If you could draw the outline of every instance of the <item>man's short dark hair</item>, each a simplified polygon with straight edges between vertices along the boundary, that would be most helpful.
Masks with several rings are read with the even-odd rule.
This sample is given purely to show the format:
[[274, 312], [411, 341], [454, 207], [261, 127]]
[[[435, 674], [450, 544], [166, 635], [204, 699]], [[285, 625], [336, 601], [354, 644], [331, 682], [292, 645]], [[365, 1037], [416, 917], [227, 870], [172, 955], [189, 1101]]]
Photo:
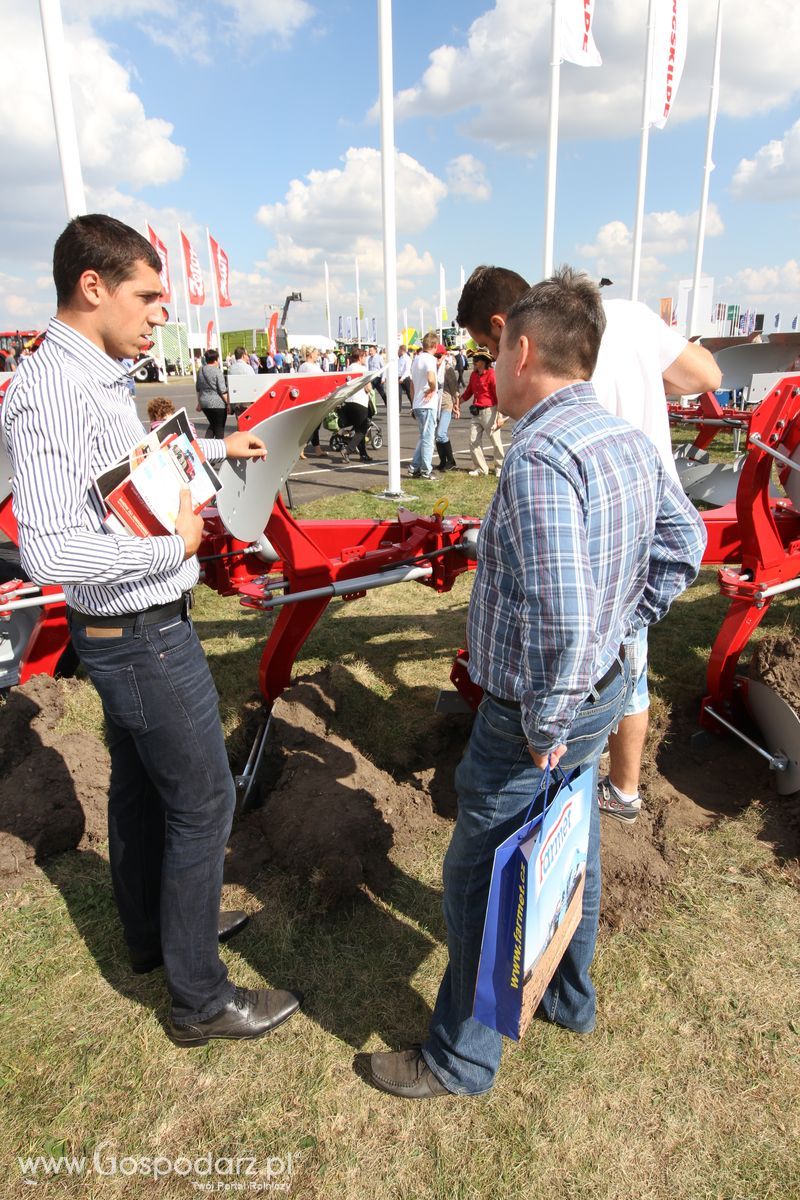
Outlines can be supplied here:
[[237, 360], [242, 360], [246, 356], [247, 352], [243, 346], [237, 346], [234, 351], [234, 358]]
[[456, 319], [460, 328], [471, 328], [487, 335], [491, 332], [490, 325], [492, 314], [504, 315], [519, 298], [528, 290], [530, 286], [522, 276], [510, 269], [482, 264], [474, 270], [465, 284], [460, 296]]
[[133, 275], [138, 262], [144, 262], [160, 274], [162, 267], [160, 257], [148, 240], [129, 226], [105, 214], [87, 214], [71, 220], [55, 243], [53, 259], [53, 275], [59, 308], [70, 303], [82, 273], [94, 269], [101, 277], [106, 287], [112, 292]]
[[526, 334], [534, 340], [544, 369], [554, 376], [573, 379], [590, 379], [594, 372], [606, 320], [598, 287], [587, 275], [563, 265], [549, 278], [533, 286], [507, 311], [505, 336], [512, 339]]
[[219, 352], [215, 349], [208, 349], [205, 356], [207, 364], [217, 363], [219, 356]]

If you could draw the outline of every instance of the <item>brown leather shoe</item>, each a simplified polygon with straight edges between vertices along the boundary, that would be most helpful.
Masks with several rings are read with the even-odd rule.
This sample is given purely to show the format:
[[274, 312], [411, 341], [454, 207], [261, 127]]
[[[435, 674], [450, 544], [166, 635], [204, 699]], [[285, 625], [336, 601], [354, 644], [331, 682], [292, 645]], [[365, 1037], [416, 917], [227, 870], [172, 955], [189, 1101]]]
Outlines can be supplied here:
[[428, 1066], [419, 1049], [410, 1049], [403, 1051], [374, 1053], [370, 1055], [369, 1066], [369, 1078], [375, 1087], [387, 1093], [409, 1099], [429, 1099], [453, 1094], [441, 1083]]
[[246, 1040], [259, 1038], [277, 1027], [298, 1011], [302, 1002], [302, 994], [283, 990], [261, 989], [250, 989], [235, 987], [231, 999], [219, 1012], [207, 1019], [186, 1024], [178, 1024], [170, 1020], [167, 1029], [168, 1037], [179, 1046], [203, 1046], [211, 1039], [227, 1039]]
[[[243, 910], [224, 910], [219, 912], [218, 923], [218, 938], [221, 943], [228, 941], [239, 933], [249, 921], [249, 917]], [[136, 974], [147, 974], [164, 964], [160, 948], [159, 949], [145, 952], [129, 950], [129, 956], [132, 971]]]

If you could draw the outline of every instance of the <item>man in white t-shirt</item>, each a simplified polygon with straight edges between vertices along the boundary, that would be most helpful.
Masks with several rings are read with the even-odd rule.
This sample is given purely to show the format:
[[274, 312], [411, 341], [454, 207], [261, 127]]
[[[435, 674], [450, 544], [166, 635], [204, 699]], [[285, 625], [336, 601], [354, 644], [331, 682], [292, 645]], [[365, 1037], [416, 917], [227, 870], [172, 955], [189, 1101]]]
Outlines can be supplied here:
[[419, 425], [419, 436], [408, 472], [408, 476], [429, 480], [434, 478], [432, 467], [435, 433], [438, 415], [439, 400], [437, 378], [438, 364], [433, 352], [438, 344], [438, 335], [432, 331], [423, 336], [421, 352], [415, 356], [411, 368], [411, 376], [413, 400], [413, 413]]
[[[592, 382], [599, 402], [613, 414], [623, 417], [654, 440], [667, 470], [677, 479], [671, 446], [665, 390], [672, 394], [691, 394], [718, 389], [722, 375], [712, 355], [698, 344], [688, 342], [642, 303], [619, 300], [604, 301], [607, 322]], [[634, 823], [642, 806], [638, 786], [648, 725], [649, 699], [647, 688], [647, 628], [625, 646], [635, 687], [617, 732], [609, 737], [610, 773], [599, 782], [598, 802], [602, 811], [626, 823]], [[477, 342], [496, 353], [508, 310], [530, 287], [518, 273], [504, 268], [481, 266], [467, 280], [459, 301], [457, 323]]]

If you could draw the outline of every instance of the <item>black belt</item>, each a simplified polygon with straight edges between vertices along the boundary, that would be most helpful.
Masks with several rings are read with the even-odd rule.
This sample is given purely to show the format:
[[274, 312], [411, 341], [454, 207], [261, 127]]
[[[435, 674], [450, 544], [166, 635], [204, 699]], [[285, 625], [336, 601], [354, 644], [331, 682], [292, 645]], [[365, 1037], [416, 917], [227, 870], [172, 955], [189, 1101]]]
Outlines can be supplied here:
[[160, 606], [154, 606], [140, 612], [114, 615], [98, 615], [86, 614], [68, 607], [67, 614], [69, 623], [80, 627], [115, 628], [133, 627], [139, 621], [146, 625], [157, 623], [174, 616], [186, 616], [191, 608], [192, 596], [188, 591], [178, 599]]
[[[618, 654], [604, 675], [592, 686], [592, 692], [598, 693], [605, 689], [621, 672], [625, 657], [625, 650], [624, 645], [619, 648]], [[521, 707], [520, 702], [499, 697], [487, 692], [486, 694], [495, 702], [501, 706], [514, 711], [520, 711]]]

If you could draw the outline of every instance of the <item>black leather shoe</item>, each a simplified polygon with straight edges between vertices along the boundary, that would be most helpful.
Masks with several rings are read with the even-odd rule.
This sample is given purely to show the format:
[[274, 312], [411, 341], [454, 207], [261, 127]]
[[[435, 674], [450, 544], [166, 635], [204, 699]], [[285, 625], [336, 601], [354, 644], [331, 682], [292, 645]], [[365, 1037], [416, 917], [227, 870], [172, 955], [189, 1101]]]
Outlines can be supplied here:
[[453, 1094], [441, 1083], [428, 1066], [419, 1049], [411, 1049], [406, 1051], [374, 1053], [370, 1055], [369, 1066], [369, 1078], [373, 1085], [381, 1091], [408, 1099], [429, 1099]]
[[224, 1008], [206, 1020], [185, 1024], [177, 1024], [170, 1020], [167, 1027], [168, 1036], [175, 1044], [188, 1047], [205, 1045], [211, 1039], [227, 1039], [246, 1040], [259, 1038], [277, 1027], [299, 1010], [302, 999], [301, 994], [284, 990], [260, 989], [249, 989], [236, 987], [231, 998]]
[[374, 459], [368, 455], [361, 455], [359, 460], [363, 463], [373, 463]]
[[[242, 930], [249, 921], [249, 916], [241, 910], [228, 910], [219, 912], [218, 925], [218, 938], [221, 943], [228, 941]], [[143, 952], [137, 952], [129, 950], [131, 969], [136, 974], [147, 974], [164, 964], [160, 947], [157, 951]]]

